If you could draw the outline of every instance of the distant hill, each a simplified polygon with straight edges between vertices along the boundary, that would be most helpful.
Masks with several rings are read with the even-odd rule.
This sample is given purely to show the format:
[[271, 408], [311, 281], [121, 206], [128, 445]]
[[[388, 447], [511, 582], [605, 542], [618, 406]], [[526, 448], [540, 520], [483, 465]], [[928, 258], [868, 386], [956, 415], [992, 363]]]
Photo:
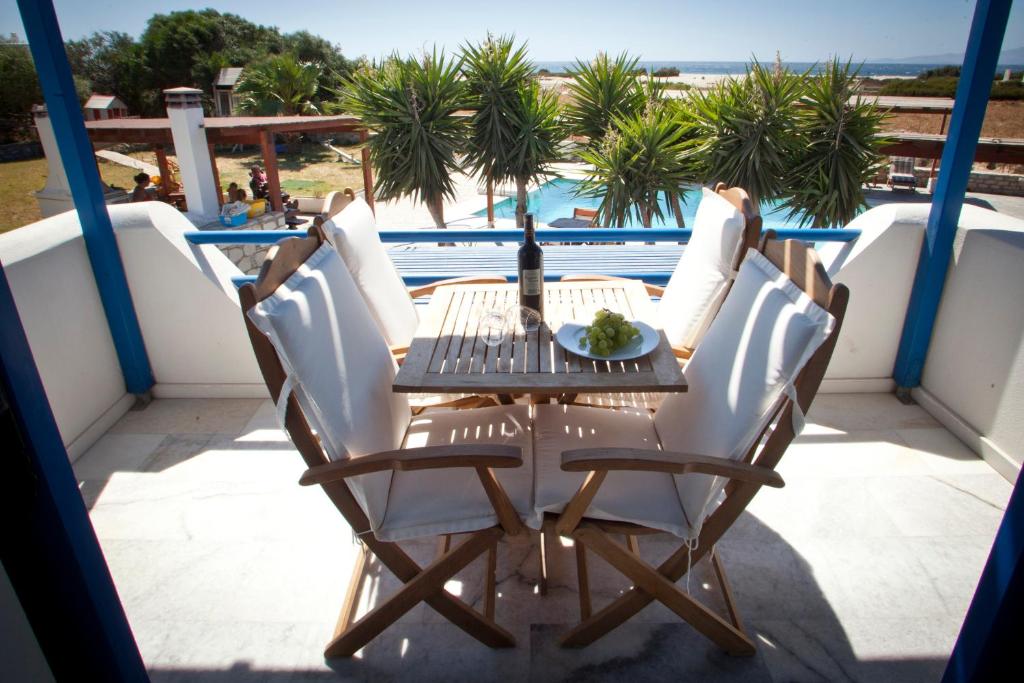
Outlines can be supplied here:
[[[878, 63], [921, 64], [947, 64], [958, 65], [963, 63], [963, 53], [946, 53], [944, 54], [916, 56], [899, 58], [882, 58], [868, 61]], [[999, 64], [1017, 65], [1024, 64], [1024, 47], [1002, 49]]]

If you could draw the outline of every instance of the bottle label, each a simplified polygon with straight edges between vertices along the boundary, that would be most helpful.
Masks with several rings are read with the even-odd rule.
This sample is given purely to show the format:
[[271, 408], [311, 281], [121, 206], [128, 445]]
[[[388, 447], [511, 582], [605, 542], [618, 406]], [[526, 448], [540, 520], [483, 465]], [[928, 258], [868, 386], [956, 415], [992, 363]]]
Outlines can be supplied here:
[[521, 293], [528, 296], [541, 294], [542, 280], [542, 273], [541, 269], [524, 269], [521, 273], [520, 277], [521, 287]]

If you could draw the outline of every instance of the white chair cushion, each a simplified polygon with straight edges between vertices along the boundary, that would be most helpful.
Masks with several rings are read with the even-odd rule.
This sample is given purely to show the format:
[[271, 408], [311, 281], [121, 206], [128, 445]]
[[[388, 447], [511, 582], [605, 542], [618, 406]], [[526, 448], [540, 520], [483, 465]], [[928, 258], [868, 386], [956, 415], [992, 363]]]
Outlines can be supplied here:
[[[379, 540], [392, 541], [450, 533], [459, 533], [482, 529], [498, 524], [497, 517], [474, 468], [449, 469], [394, 473], [383, 523], [374, 529]], [[523, 465], [517, 468], [498, 468], [492, 469], [523, 521], [534, 528], [541, 526], [532, 506], [533, 456], [528, 406], [513, 405], [470, 410], [429, 412], [412, 420], [404, 444], [408, 448], [452, 444], [501, 444], [519, 446], [523, 451]]]
[[418, 318], [415, 307], [401, 278], [378, 235], [372, 211], [362, 198], [357, 198], [332, 219], [325, 222], [324, 227], [352, 275], [355, 282], [373, 317], [390, 346], [407, 346], [413, 338], [418, 324]]
[[727, 200], [707, 188], [702, 188], [703, 195], [694, 220], [691, 236], [658, 304], [658, 317], [670, 343], [675, 346], [695, 348], [720, 307], [726, 293], [734, 264], [742, 243], [745, 221], [741, 212]]
[[[835, 326], [835, 320], [761, 254], [752, 248], [745, 258], [729, 295], [685, 369], [689, 392], [667, 396], [655, 414], [654, 422], [664, 450], [713, 456], [733, 460], [742, 459], [768, 421], [786, 389]], [[691, 526], [698, 528], [724, 482], [707, 475], [676, 476], [679, 497]]]
[[[294, 383], [294, 390], [307, 418], [320, 438], [329, 458], [337, 460], [398, 448], [402, 442], [411, 413], [407, 398], [390, 390], [397, 368], [345, 265], [333, 247], [325, 243], [284, 283], [269, 297], [250, 310], [249, 317], [273, 344], [285, 370]], [[351, 479], [352, 489], [371, 522], [382, 519], [391, 473], [378, 473]]]
[[[537, 405], [534, 414], [535, 506], [538, 513], [561, 513], [586, 478], [586, 473], [561, 471], [561, 453], [566, 450], [595, 447], [624, 447], [659, 450], [659, 442], [650, 413], [631, 409], [613, 410], [580, 406]], [[585, 516], [597, 519], [632, 522], [685, 537], [691, 534], [682, 511], [672, 476], [663, 472], [609, 472]]]

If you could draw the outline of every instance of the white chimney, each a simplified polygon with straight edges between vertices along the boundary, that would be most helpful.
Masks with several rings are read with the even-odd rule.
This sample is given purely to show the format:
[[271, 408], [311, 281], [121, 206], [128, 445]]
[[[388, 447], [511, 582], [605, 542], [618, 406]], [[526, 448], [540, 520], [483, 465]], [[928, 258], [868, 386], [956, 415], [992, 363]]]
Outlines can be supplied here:
[[194, 88], [180, 87], [164, 90], [171, 131], [190, 219], [198, 225], [214, 220], [219, 212], [218, 195], [213, 173], [204, 125], [204, 115], [201, 103], [202, 91]]

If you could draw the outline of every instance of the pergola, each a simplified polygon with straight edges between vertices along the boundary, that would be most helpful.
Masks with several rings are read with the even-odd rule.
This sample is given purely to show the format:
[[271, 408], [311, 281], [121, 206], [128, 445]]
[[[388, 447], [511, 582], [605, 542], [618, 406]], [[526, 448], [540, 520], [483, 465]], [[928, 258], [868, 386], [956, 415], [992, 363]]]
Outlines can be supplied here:
[[[334, 116], [225, 117], [208, 118], [203, 121], [218, 195], [223, 203], [223, 197], [215, 159], [215, 146], [245, 144], [260, 145], [268, 182], [271, 206], [276, 211], [282, 211], [281, 190], [275, 140], [275, 135], [291, 133], [317, 133], [358, 132], [364, 141], [369, 133], [358, 117]], [[89, 137], [92, 143], [120, 143], [149, 144], [155, 152], [161, 177], [170, 177], [166, 151], [166, 147], [173, 144], [170, 118], [137, 118], [133, 119], [111, 119], [85, 122]], [[362, 155], [362, 166], [365, 188], [373, 188], [372, 170], [368, 160], [368, 150], [364, 148]], [[372, 192], [368, 191], [366, 195], [367, 202], [372, 204]]]

